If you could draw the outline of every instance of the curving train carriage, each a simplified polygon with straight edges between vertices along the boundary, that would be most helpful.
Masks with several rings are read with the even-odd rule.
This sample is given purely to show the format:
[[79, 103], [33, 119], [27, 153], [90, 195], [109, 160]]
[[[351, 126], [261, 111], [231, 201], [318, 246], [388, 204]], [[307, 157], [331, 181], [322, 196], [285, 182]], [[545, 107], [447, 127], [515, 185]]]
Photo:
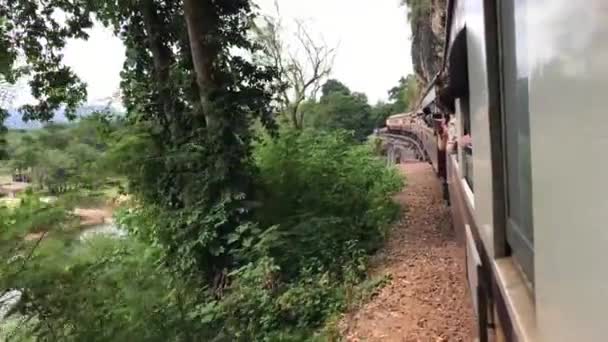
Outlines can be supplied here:
[[413, 136], [423, 148], [445, 188], [445, 195], [451, 208], [455, 230], [466, 249], [468, 281], [479, 325], [479, 341], [607, 341], [608, 268], [602, 263], [608, 259], [608, 162], [603, 157], [608, 149], [608, 110], [604, 99], [608, 82], [608, 5], [602, 0], [577, 1], [555, 0], [449, 0], [447, 4], [445, 46], [442, 66], [414, 112], [389, 117], [386, 123], [388, 133]]

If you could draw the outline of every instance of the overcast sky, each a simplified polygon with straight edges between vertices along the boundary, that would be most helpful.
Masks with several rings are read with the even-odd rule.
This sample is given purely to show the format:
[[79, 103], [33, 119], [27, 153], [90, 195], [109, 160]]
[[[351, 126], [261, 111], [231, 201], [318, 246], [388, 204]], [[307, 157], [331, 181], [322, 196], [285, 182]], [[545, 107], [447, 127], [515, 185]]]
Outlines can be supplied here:
[[[314, 31], [322, 34], [329, 45], [338, 46], [338, 52], [335, 62], [332, 77], [340, 80], [353, 90], [366, 93], [372, 103], [386, 98], [387, 90], [396, 84], [399, 78], [413, 71], [410, 54], [411, 34], [406, 18], [405, 8], [399, 8], [399, 0], [279, 0], [280, 11], [286, 22], [296, 18], [305, 20]], [[112, 31], [96, 26], [90, 33], [90, 39], [86, 41], [73, 41], [66, 46], [65, 60], [88, 85], [89, 102], [109, 97], [119, 88], [120, 72], [124, 58], [124, 48], [120, 40], [112, 35]], [[256, 0], [264, 12], [274, 12], [273, 0]], [[15, 101], [14, 105], [24, 104], [29, 96], [21, 93]]]

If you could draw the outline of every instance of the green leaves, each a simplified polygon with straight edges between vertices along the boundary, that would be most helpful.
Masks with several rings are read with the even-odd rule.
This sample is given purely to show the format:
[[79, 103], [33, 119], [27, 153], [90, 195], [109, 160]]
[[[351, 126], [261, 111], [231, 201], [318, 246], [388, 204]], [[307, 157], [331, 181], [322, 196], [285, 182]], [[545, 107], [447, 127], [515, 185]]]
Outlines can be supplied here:
[[313, 257], [329, 268], [341, 265], [337, 260], [348, 255], [346, 242], [353, 240], [358, 248], [370, 251], [382, 241], [383, 230], [395, 217], [397, 210], [391, 199], [391, 195], [400, 188], [400, 179], [393, 171], [386, 169], [383, 163], [373, 155], [372, 148], [364, 145], [353, 145], [353, 140], [347, 132], [321, 133], [307, 131], [300, 133], [284, 132], [279, 139], [266, 141], [257, 147], [256, 156], [260, 170], [263, 206], [257, 213], [262, 226], [276, 225], [280, 240], [273, 240], [276, 245], [268, 248], [284, 271], [295, 273]]
[[356, 140], [362, 141], [372, 132], [373, 124], [371, 115], [372, 109], [368, 102], [367, 97], [361, 93], [352, 92], [342, 83], [333, 79], [329, 79], [324, 85], [322, 89], [322, 95], [318, 103], [314, 100], [303, 103], [301, 111], [306, 113], [307, 122], [307, 126], [319, 130], [348, 130], [353, 132]]
[[[278, 138], [265, 140], [254, 147], [253, 118], [272, 128], [275, 94], [285, 89], [278, 79], [277, 68], [252, 63], [248, 57], [259, 52], [248, 31], [253, 14], [250, 1], [63, 1], [6, 0], [7, 7], [0, 9], [0, 46], [9, 45], [9, 53], [0, 57], [9, 60], [6, 79], [12, 81], [23, 72], [29, 74], [33, 95], [41, 101], [23, 108], [26, 118], [46, 120], [64, 105], [68, 115], [87, 97], [84, 85], [61, 63], [61, 51], [68, 38], [86, 38], [93, 12], [106, 25], [111, 26], [128, 48], [120, 92], [127, 111], [124, 117], [97, 126], [93, 120], [70, 127], [48, 126], [45, 130], [21, 138], [25, 145], [12, 150], [15, 167], [32, 170], [37, 182], [54, 192], [61, 193], [70, 185], [87, 183], [95, 191], [97, 185], [92, 177], [126, 176], [133, 207], [118, 212], [116, 222], [130, 233], [123, 239], [97, 238], [80, 243], [66, 234], [55, 234], [71, 223], [64, 210], [28, 202], [16, 214], [0, 209], [4, 258], [28, 258], [28, 251], [34, 251], [24, 270], [0, 269], [2, 289], [22, 288], [25, 298], [21, 314], [32, 318], [32, 334], [41, 339], [70, 341], [271, 341], [304, 339], [325, 322], [325, 319], [345, 308], [348, 290], [364, 277], [367, 255], [381, 244], [384, 229], [397, 214], [389, 196], [400, 187], [399, 177], [387, 170], [369, 147], [355, 144], [370, 132], [371, 108], [363, 94], [353, 93], [339, 82], [327, 82], [320, 104], [312, 103], [319, 126], [335, 132], [283, 132]], [[26, 234], [53, 228], [53, 233], [33, 242], [34, 249], [20, 248], [16, 253], [13, 246], [33, 247], [24, 240]], [[14, 67], [14, 56], [23, 54], [27, 67], [22, 70]], [[65, 14], [65, 20], [57, 20], [57, 10]]]
[[328, 80], [322, 88], [322, 95], [319, 101], [313, 100], [302, 103], [300, 110], [305, 114], [306, 126], [319, 130], [345, 130], [352, 131], [355, 139], [363, 142], [372, 132], [374, 128], [383, 127], [387, 117], [393, 114], [406, 112], [410, 106], [414, 105], [418, 95], [417, 82], [413, 75], [409, 75], [405, 78], [401, 78], [398, 85], [390, 89], [388, 93], [389, 97], [389, 103], [378, 102], [374, 107], [369, 105], [367, 97], [361, 93], [353, 92], [338, 80], [332, 79]]
[[96, 130], [101, 124], [94, 116], [69, 125], [48, 125], [43, 129], [26, 132], [10, 132], [15, 137], [8, 146], [10, 168], [21, 174], [27, 175], [37, 188], [43, 188], [54, 194], [85, 188], [90, 189], [95, 185], [100, 186], [108, 175], [103, 169], [99, 163], [106, 148]]
[[[13, 84], [19, 77], [28, 76], [32, 94], [39, 102], [34, 105], [27, 105], [22, 108], [24, 120], [38, 119], [47, 121], [54, 116], [54, 112], [64, 105], [66, 116], [73, 118], [78, 107], [86, 98], [86, 85], [80, 81], [73, 71], [62, 63], [62, 51], [68, 38], [87, 38], [86, 30], [93, 25], [88, 11], [80, 4], [57, 0], [42, 2], [30, 0], [6, 0], [0, 12], [0, 16], [4, 24], [0, 26], [0, 68], [8, 81]], [[26, 63], [25, 68], [16, 64], [17, 56], [22, 56]], [[57, 13], [62, 12], [63, 16]]]
[[8, 116], [8, 112], [2, 108], [0, 106], [0, 161], [7, 159], [8, 155], [7, 146], [8, 144], [5, 136], [7, 130], [5, 126], [4, 127], [4, 122]]
[[199, 289], [188, 288], [185, 283], [173, 278], [169, 272], [156, 266], [158, 255], [147, 246], [132, 240], [97, 237], [89, 240], [83, 244], [57, 244], [52, 239], [42, 243], [36, 257], [18, 277], [3, 280], [3, 286], [24, 288], [24, 310], [21, 315], [38, 315], [36, 334], [42, 339], [86, 341], [173, 341], [188, 340], [187, 334], [199, 340], [207, 340], [203, 327], [213, 319], [213, 304], [197, 307], [201, 299]]

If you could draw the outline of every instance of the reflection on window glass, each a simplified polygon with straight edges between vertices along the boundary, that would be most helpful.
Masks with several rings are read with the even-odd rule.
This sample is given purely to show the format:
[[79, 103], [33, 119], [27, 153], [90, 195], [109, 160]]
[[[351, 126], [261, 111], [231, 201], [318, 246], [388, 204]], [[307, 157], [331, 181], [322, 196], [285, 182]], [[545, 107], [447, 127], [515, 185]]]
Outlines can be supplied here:
[[474, 188], [473, 177], [473, 151], [471, 131], [471, 123], [469, 102], [468, 99], [463, 98], [461, 103], [462, 131], [462, 135], [460, 138], [460, 144], [462, 149], [463, 163], [463, 174], [469, 186], [472, 191]]
[[533, 282], [533, 248], [534, 238], [532, 222], [532, 210], [530, 142], [530, 127], [528, 89], [528, 79], [529, 75], [527, 49], [526, 0], [510, 0], [503, 2], [503, 13], [505, 13], [503, 40], [504, 60], [503, 70], [504, 79], [503, 83], [504, 95], [504, 125], [506, 153], [505, 157], [507, 176], [507, 196], [508, 200], [507, 211], [508, 220], [507, 225], [507, 240], [516, 259], [530, 280]]

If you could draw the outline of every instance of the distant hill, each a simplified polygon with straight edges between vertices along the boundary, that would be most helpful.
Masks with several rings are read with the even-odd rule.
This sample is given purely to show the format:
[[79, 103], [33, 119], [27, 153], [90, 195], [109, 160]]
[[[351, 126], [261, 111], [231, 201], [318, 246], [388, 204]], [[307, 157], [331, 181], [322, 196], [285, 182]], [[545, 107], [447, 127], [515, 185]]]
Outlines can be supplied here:
[[[32, 121], [24, 122], [21, 115], [18, 110], [14, 109], [9, 109], [9, 118], [5, 121], [5, 125], [10, 129], [37, 129], [42, 127], [43, 123], [36, 121]], [[85, 117], [95, 112], [104, 111], [108, 109], [107, 105], [87, 104], [78, 109], [76, 116], [79, 117]], [[55, 116], [51, 122], [56, 123], [66, 123], [70, 121], [65, 117], [65, 112], [62, 108], [61, 110], [56, 111]], [[112, 110], [116, 110], [113, 107]]]

